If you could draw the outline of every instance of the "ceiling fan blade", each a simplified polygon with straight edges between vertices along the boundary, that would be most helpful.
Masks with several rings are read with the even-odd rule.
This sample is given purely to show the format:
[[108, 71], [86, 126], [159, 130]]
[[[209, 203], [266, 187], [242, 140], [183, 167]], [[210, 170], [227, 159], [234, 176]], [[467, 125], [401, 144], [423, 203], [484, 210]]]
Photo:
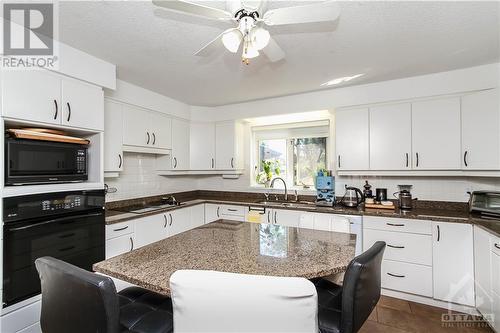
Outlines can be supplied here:
[[266, 25], [277, 25], [294, 24], [318, 22], [329, 21], [335, 21], [340, 14], [340, 7], [336, 1], [323, 1], [325, 2], [309, 5], [280, 8], [267, 11], [264, 15], [263, 20]]
[[232, 14], [234, 15], [235, 13], [243, 7], [241, 1], [242, 0], [226, 0], [226, 10]]
[[285, 57], [285, 53], [272, 37], [271, 37], [268, 44], [262, 51], [269, 59], [272, 62], [276, 62], [284, 58]]
[[153, 4], [160, 7], [167, 9], [178, 11], [190, 14], [201, 16], [208, 18], [222, 20], [231, 20], [233, 16], [229, 12], [215, 8], [193, 3], [188, 1], [176, 0], [152, 0]]
[[220, 48], [224, 48], [224, 46], [222, 42], [222, 37], [227, 33], [235, 30], [239, 30], [236, 28], [232, 28], [226, 30], [220, 34], [218, 36], [208, 43], [195, 53], [195, 56], [206, 57], [211, 55], [215, 52], [219, 50]]

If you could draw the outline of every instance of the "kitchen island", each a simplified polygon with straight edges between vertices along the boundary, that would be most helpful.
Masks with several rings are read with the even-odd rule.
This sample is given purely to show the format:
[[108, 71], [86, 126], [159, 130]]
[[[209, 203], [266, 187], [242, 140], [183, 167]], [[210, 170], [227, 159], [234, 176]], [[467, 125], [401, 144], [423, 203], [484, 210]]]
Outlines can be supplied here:
[[355, 252], [356, 236], [352, 234], [322, 231], [268, 224], [250, 223], [227, 220], [219, 220], [165, 239], [135, 250], [95, 264], [94, 271], [170, 296], [169, 278], [176, 270], [185, 269], [211, 270], [238, 273], [261, 275], [313, 278], [325, 276], [345, 271]]

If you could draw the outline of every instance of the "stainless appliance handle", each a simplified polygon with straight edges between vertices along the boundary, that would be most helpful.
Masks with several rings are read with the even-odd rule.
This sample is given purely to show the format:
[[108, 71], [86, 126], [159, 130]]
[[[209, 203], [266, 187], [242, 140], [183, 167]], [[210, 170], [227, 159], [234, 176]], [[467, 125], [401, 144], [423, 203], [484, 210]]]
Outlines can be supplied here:
[[99, 216], [103, 214], [101, 213], [94, 213], [90, 214], [84, 214], [73, 216], [64, 217], [50, 220], [35, 224], [23, 226], [21, 227], [11, 228], [7, 230], [9, 231], [17, 231], [31, 229], [31, 228], [49, 224], [57, 222], [65, 221], [79, 218], [88, 217]]
[[405, 278], [405, 275], [399, 275], [391, 273], [388, 272], [387, 274], [393, 277], [401, 278]]
[[57, 100], [53, 99], [55, 100], [53, 100], [55, 105], [55, 110], [54, 119], [57, 119], [58, 113], [58, 105]]
[[67, 102], [68, 113], [67, 122], [69, 122], [71, 117], [71, 107], [69, 102]]

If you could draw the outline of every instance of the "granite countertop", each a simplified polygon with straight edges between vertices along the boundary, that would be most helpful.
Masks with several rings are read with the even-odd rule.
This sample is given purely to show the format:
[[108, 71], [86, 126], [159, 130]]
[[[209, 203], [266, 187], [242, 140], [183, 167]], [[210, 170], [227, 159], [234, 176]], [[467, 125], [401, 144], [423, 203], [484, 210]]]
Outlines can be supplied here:
[[375, 216], [394, 218], [402, 218], [428, 220], [440, 222], [465, 223], [477, 225], [494, 234], [500, 238], [500, 220], [485, 220], [469, 214], [468, 210], [460, 209], [452, 209], [449, 206], [445, 205], [435, 207], [415, 208], [411, 210], [402, 210], [398, 209], [394, 210], [382, 209], [364, 209], [362, 205], [358, 208], [349, 208], [338, 205], [333, 207], [326, 207], [316, 206], [312, 204], [296, 203], [291, 202], [288, 206], [284, 206], [279, 203], [271, 201], [267, 203], [257, 202], [246, 199], [241, 200], [213, 199], [196, 199], [183, 202], [181, 206], [167, 208], [140, 214], [114, 210], [106, 210], [106, 224], [112, 224], [121, 222], [146, 216], [158, 214], [173, 210], [205, 203], [236, 205], [258, 207], [264, 207], [284, 209], [306, 211], [311, 212], [350, 215]]
[[92, 268], [97, 272], [111, 276], [166, 295], [170, 295], [169, 278], [176, 270], [187, 269], [212, 270], [248, 274], [312, 278], [326, 276], [345, 271], [355, 252], [356, 236], [352, 234], [320, 231], [275, 225], [219, 220], [132, 251], [95, 264]]

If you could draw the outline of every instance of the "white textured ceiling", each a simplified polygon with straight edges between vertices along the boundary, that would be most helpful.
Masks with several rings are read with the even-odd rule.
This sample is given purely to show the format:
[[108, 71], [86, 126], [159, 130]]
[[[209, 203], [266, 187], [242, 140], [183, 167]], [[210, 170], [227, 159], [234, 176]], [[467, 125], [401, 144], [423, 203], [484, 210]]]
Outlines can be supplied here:
[[[212, 106], [321, 89], [321, 83], [335, 78], [362, 73], [366, 74], [348, 84], [360, 84], [467, 67], [499, 61], [500, 2], [435, 2], [431, 1], [413, 2], [341, 2], [341, 17], [335, 24], [271, 27], [269, 31], [286, 53], [285, 61], [270, 63], [264, 55], [253, 60], [249, 66], [243, 65], [239, 57], [224, 50], [210, 58], [200, 58], [192, 55], [202, 46], [228, 27], [226, 23], [216, 22], [202, 18], [157, 9], [150, 1], [72, 2], [61, 2], [59, 35], [63, 42], [116, 64], [119, 78], [192, 105]], [[272, 1], [268, 7], [274, 8], [304, 4], [294, 1]], [[224, 2], [203, 2], [219, 8], [224, 8]]]

